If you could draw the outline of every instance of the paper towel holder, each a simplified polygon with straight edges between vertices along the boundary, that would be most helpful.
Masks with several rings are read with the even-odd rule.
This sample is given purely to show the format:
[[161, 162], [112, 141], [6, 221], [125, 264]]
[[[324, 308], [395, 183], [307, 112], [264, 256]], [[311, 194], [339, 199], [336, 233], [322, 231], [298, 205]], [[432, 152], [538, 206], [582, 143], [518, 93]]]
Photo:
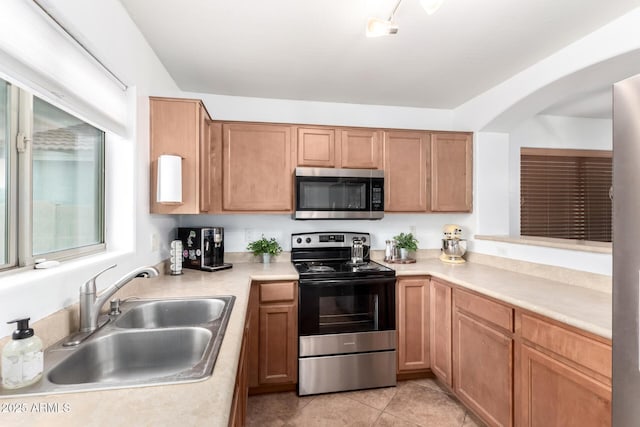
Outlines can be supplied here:
[[182, 204], [182, 157], [177, 155], [169, 155], [165, 154], [159, 156], [157, 162], [157, 189], [156, 202], [163, 204]]

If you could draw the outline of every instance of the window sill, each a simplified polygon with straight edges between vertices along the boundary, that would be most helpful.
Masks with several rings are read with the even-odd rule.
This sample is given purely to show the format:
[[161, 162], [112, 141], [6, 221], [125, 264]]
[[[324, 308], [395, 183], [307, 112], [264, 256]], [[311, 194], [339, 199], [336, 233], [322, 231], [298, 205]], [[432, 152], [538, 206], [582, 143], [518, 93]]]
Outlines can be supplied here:
[[481, 240], [501, 242], [533, 246], [538, 246], [579, 251], [597, 253], [608, 254], [612, 254], [612, 244], [607, 242], [584, 241], [576, 240], [527, 236], [483, 235], [474, 235], [475, 240]]

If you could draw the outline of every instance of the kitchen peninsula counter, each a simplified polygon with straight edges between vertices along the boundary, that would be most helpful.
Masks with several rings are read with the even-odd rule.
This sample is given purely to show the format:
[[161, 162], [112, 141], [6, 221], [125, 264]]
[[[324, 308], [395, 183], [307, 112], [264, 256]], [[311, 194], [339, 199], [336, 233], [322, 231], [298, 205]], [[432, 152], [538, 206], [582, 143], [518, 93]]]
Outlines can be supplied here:
[[[278, 262], [270, 264], [235, 263], [232, 269], [213, 273], [188, 270], [181, 276], [163, 276], [152, 279], [137, 279], [117, 293], [116, 297], [140, 296], [146, 298], [198, 296], [234, 295], [236, 299], [212, 376], [200, 382], [168, 385], [50, 395], [11, 397], [0, 397], [0, 425], [25, 426], [39, 425], [58, 426], [144, 425], [194, 425], [227, 426], [230, 412], [251, 281], [298, 280], [297, 273], [290, 262]], [[444, 264], [437, 259], [420, 259], [414, 264], [388, 264], [401, 276], [429, 275], [546, 316], [610, 339], [611, 335], [611, 294], [474, 263], [455, 265]], [[40, 324], [48, 319], [35, 323], [36, 332]]]

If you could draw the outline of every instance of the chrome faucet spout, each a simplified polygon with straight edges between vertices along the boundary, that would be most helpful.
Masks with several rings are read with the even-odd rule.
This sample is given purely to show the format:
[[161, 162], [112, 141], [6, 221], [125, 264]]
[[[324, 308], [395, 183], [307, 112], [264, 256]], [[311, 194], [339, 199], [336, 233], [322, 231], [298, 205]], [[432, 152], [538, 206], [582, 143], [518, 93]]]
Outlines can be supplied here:
[[116, 265], [112, 265], [94, 276], [80, 288], [80, 296], [79, 309], [80, 315], [79, 319], [80, 327], [80, 332], [94, 332], [98, 327], [98, 318], [102, 307], [118, 290], [137, 277], [155, 277], [159, 275], [158, 270], [153, 267], [141, 267], [132, 271], [120, 278], [117, 282], [107, 289], [98, 298], [96, 294], [96, 278], [107, 270], [116, 267]]

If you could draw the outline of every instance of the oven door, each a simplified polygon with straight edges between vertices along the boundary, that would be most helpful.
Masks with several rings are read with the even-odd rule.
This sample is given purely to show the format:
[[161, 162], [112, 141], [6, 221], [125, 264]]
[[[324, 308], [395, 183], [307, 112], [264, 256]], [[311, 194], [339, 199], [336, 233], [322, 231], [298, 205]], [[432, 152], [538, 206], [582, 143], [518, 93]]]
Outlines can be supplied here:
[[299, 336], [352, 333], [395, 330], [395, 278], [388, 278], [348, 279], [332, 280], [328, 279], [317, 280], [307, 279], [299, 281], [299, 305], [298, 309], [299, 329]]

